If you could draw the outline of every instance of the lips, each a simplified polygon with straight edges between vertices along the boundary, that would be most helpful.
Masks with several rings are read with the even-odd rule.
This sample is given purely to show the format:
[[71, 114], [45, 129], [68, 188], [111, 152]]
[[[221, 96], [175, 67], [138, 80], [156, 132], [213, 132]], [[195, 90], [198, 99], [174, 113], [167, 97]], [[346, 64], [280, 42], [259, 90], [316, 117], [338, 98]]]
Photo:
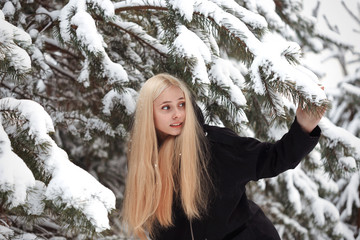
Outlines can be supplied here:
[[174, 123], [176, 124], [172, 124], [169, 126], [174, 127], [179, 127], [183, 124], [181, 123]]

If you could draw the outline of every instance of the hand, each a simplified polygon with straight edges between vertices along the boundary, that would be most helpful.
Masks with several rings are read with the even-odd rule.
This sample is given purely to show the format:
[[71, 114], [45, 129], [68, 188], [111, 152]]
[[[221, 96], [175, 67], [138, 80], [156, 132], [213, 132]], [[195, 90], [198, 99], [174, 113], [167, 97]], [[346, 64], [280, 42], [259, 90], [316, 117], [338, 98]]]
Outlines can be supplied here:
[[[296, 112], [297, 121], [304, 131], [308, 133], [312, 132], [312, 131], [318, 124], [324, 114], [325, 114], [326, 108], [322, 109], [321, 113], [319, 115], [315, 114], [317, 115], [312, 114], [309, 110], [305, 109], [302, 108], [301, 104], [299, 104], [299, 105]], [[324, 87], [322, 86], [321, 87], [324, 91]]]

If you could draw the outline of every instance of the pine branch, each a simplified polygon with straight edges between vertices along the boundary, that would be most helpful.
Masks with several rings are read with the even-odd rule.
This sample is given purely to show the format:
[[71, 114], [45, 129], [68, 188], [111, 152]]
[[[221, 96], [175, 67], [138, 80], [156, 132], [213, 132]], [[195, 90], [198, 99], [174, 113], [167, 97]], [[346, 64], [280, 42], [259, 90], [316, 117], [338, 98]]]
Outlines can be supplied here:
[[[219, 35], [219, 40], [223, 41], [225, 46], [233, 46], [235, 43], [235, 47], [232, 49], [238, 49], [234, 55], [238, 57], [242, 56], [242, 59], [247, 63], [251, 61], [252, 57], [247, 48], [245, 43], [238, 34], [233, 33], [230, 29], [230, 26], [219, 26], [213, 18], [209, 16], [206, 16], [198, 11], [194, 11], [194, 14], [192, 23], [197, 22], [205, 22], [207, 21], [202, 21], [197, 18], [197, 16], [199, 17], [208, 19], [213, 24], [211, 25], [216, 26], [218, 32], [223, 33]], [[168, 8], [148, 5], [143, 6], [131, 6], [120, 8], [118, 8], [114, 11], [117, 13], [124, 11], [137, 10], [155, 10], [172, 12], [173, 16], [177, 14], [174, 11]], [[184, 22], [181, 17], [180, 21], [187, 25], [186, 21]], [[226, 44], [227, 41], [229, 41], [233, 44]], [[164, 24], [168, 24], [165, 21]], [[246, 38], [243, 35], [242, 38]], [[233, 52], [232, 50], [228, 52]]]
[[116, 14], [126, 11], [135, 11], [150, 10], [162, 11], [166, 11], [170, 10], [166, 7], [155, 6], [149, 5], [142, 5], [138, 6], [129, 6], [116, 8], [115, 11]]
[[156, 52], [163, 57], [166, 57], [167, 55], [167, 53], [162, 51], [162, 50], [157, 48], [150, 43], [146, 40], [144, 39], [140, 36], [135, 33], [136, 32], [131, 31], [131, 28], [127, 28], [127, 29], [114, 22], [110, 22], [110, 25], [115, 27], [121, 30], [122, 31], [127, 33], [135, 39], [141, 44], [143, 44], [150, 48]]
[[262, 82], [266, 89], [266, 93], [268, 102], [269, 102], [277, 116], [281, 116], [276, 109], [280, 109], [278, 108], [282, 106], [278, 106], [272, 99], [277, 95], [274, 93], [278, 93], [285, 97], [298, 103], [304, 108], [312, 114], [316, 116], [321, 116], [324, 109], [330, 108], [330, 103], [328, 100], [324, 100], [319, 103], [315, 104], [311, 101], [313, 100], [303, 96], [307, 94], [293, 82], [289, 80], [283, 82], [275, 78], [274, 80], [274, 75], [269, 75], [265, 74], [261, 67], [259, 71], [262, 77]]
[[0, 113], [2, 113], [3, 121], [3, 125], [4, 129], [12, 129], [15, 125], [16, 131], [12, 130], [9, 135], [13, 150], [27, 165], [34, 175], [35, 179], [40, 180], [46, 183], [50, 182], [50, 175], [45, 172], [44, 168], [43, 163], [40, 156], [48, 151], [49, 143], [45, 142], [37, 145], [35, 140], [29, 136], [29, 129], [28, 120], [22, 117], [18, 111], [13, 111], [6, 109], [6, 106], [0, 106], [1, 108]]
[[345, 9], [354, 20], [360, 25], [360, 18], [359, 18], [353, 13], [354, 12], [350, 10], [345, 2], [342, 0], [341, 3], [344, 7]]

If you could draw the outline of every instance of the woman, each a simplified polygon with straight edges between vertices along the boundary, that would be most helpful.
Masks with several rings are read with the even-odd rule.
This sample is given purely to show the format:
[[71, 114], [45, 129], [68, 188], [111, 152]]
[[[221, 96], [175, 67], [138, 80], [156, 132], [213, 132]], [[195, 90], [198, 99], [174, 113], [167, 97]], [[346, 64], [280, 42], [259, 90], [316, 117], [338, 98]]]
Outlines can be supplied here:
[[172, 240], [180, 239], [235, 240], [249, 239], [254, 240], [280, 239], [275, 227], [266, 217], [258, 206], [246, 197], [245, 186], [248, 181], [275, 176], [288, 169], [293, 168], [316, 146], [321, 131], [317, 125], [321, 118], [310, 115], [299, 108], [297, 112], [297, 117], [287, 134], [280, 140], [273, 144], [260, 142], [255, 139], [240, 137], [229, 129], [205, 125], [202, 115], [183, 82], [168, 74], [159, 74], [146, 81], [139, 94], [128, 153], [128, 172], [123, 210], [123, 219], [130, 231], [142, 239], [146, 239], [146, 232], [153, 239], [159, 240], [163, 239]]

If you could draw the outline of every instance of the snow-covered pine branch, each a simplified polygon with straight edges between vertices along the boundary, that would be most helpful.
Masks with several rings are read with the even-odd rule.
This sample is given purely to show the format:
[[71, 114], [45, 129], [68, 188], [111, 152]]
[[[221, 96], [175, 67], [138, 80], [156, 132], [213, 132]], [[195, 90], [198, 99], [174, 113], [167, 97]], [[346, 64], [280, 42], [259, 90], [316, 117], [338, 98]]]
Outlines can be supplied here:
[[[87, 5], [92, 4], [101, 7], [101, 11], [106, 13], [106, 17], [110, 18], [114, 16], [114, 8], [112, 3], [107, 0], [100, 4], [96, 2], [81, 0], [80, 1], [72, 0], [61, 10], [59, 18], [60, 22], [60, 31], [61, 37], [65, 42], [70, 44], [75, 39], [84, 57], [90, 62], [92, 62], [93, 58], [99, 58], [101, 65], [101, 70], [100, 75], [108, 79], [110, 85], [122, 84], [129, 81], [127, 73], [120, 64], [113, 62], [109, 57], [105, 50], [106, 46], [107, 46], [102, 36], [98, 31], [94, 19], [87, 10]], [[83, 72], [90, 72], [88, 64], [84, 64], [81, 77], [81, 82], [85, 82], [84, 77], [89, 76]]]
[[[295, 87], [297, 99], [301, 98], [309, 105], [315, 103], [316, 106], [323, 106], [328, 104], [325, 96], [323, 92], [317, 85], [317, 78], [314, 74], [310, 74], [304, 70], [290, 64], [288, 59], [294, 59], [299, 62], [300, 49], [295, 43], [286, 41], [285, 39], [278, 37], [281, 41], [275, 48], [273, 39], [267, 41], [262, 39], [257, 36], [248, 28], [247, 24], [265, 27], [262, 16], [247, 11], [243, 11], [243, 8], [233, 2], [225, 4], [221, 1], [198, 0], [185, 4], [189, 7], [186, 7], [178, 1], [170, 1], [169, 4], [190, 22], [195, 14], [199, 14], [209, 19], [219, 26], [227, 30], [229, 34], [242, 43], [247, 50], [253, 55], [253, 60], [251, 64], [251, 77], [255, 92], [262, 95], [266, 94], [267, 89], [267, 85], [274, 81], [285, 84], [289, 82]], [[148, 7], [154, 5], [154, 7], [163, 7], [167, 6], [161, 1], [126, 1], [118, 4], [117, 8], [144, 7]], [[191, 57], [195, 59], [194, 68], [197, 69], [204, 65], [203, 60], [204, 54], [210, 50], [202, 51], [202, 57], [196, 56]], [[273, 5], [259, 3], [258, 9], [263, 9], [263, 11], [276, 13]], [[179, 49], [186, 49], [186, 40], [179, 46], [180, 32], [178, 32], [178, 37], [174, 40], [174, 44]], [[283, 115], [283, 110], [279, 112], [281, 106], [281, 101], [272, 105], [277, 111], [279, 116]], [[205, 70], [196, 70], [198, 77], [203, 78], [207, 75]], [[292, 91], [288, 88], [282, 87], [284, 91], [276, 94], [288, 95]], [[228, 11], [230, 9], [243, 18], [239, 18], [222, 9], [224, 5]], [[177, 28], [185, 29], [183, 27], [177, 26]], [[186, 54], [181, 57], [189, 57]], [[273, 37], [270, 33], [266, 35]], [[207, 61], [209, 62], [209, 57], [206, 57]], [[198, 49], [206, 49], [202, 47]]]
[[3, 13], [0, 9], [0, 62], [1, 62], [0, 66], [1, 76], [5, 73], [13, 75], [15, 77], [16, 75], [20, 76], [28, 73], [31, 69], [31, 62], [30, 57], [24, 49], [29, 48], [32, 42], [29, 34], [6, 21]]
[[321, 143], [325, 144], [323, 154], [326, 158], [327, 171], [328, 171], [332, 174], [339, 175], [345, 172], [350, 172], [355, 170], [359, 166], [360, 160], [360, 138], [358, 138], [345, 129], [337, 126], [332, 123], [328, 118], [324, 118], [320, 121], [319, 126], [321, 127], [323, 136]]
[[[14, 167], [7, 167], [1, 168], [2, 172], [1, 177], [6, 177], [6, 179], [1, 179], [1, 190], [13, 190], [8, 200], [13, 200], [10, 206], [13, 207], [22, 204], [27, 208], [32, 205], [26, 203], [26, 195], [35, 185], [35, 179], [31, 172], [17, 155], [11, 151], [10, 141], [6, 132], [7, 128], [11, 132], [17, 131], [14, 127], [20, 127], [21, 131], [26, 131], [39, 150], [36, 161], [43, 169], [49, 178], [48, 183], [45, 179], [41, 179], [46, 185], [41, 190], [40, 194], [43, 202], [50, 201], [54, 207], [61, 209], [63, 211], [67, 209], [75, 209], [84, 215], [86, 220], [90, 222], [95, 230], [99, 232], [109, 228], [108, 213], [115, 208], [115, 196], [111, 191], [102, 185], [86, 171], [75, 165], [70, 161], [65, 151], [58, 147], [54, 141], [49, 135], [54, 129], [51, 118], [41, 106], [35, 102], [28, 100], [18, 100], [11, 98], [4, 98], [0, 100], [0, 112], [4, 113], [11, 112], [16, 112], [24, 123], [15, 125], [11, 123], [2, 121], [2, 125], [6, 126], [4, 130], [1, 126], [1, 134], [3, 154], [0, 156], [2, 165], [9, 164]], [[75, 225], [81, 226], [83, 219], [73, 219]], [[38, 216], [43, 212], [36, 211]], [[11, 159], [15, 160], [12, 162], [7, 162]], [[27, 211], [32, 212], [32, 208]], [[43, 143], [47, 146], [42, 147]]]
[[169, 50], [167, 46], [164, 45], [157, 39], [148, 34], [147, 33], [141, 26], [133, 22], [130, 22], [122, 21], [118, 18], [117, 18], [111, 23], [115, 26], [119, 28], [129, 34], [133, 36], [141, 42], [145, 44], [156, 51], [160, 54], [164, 56], [166, 56], [167, 55]]
[[35, 179], [32, 173], [20, 157], [13, 152], [11, 147], [11, 143], [2, 125], [2, 119], [0, 114], [0, 180], [0, 194], [7, 194], [6, 198], [7, 202], [4, 204], [8, 204], [10, 208], [16, 207], [22, 204], [25, 204], [26, 200], [27, 190], [35, 186]]
[[[329, 29], [319, 28], [316, 18], [302, 12], [303, 1], [297, 0], [274, 1], [270, 0], [255, 1], [213, 0], [132, 0], [112, 1], [88, 0], [60, 2], [55, 0], [43, 1], [12, 1], [0, 1], [0, 7], [4, 14], [4, 21], [30, 36], [33, 43], [22, 45], [14, 38], [7, 38], [30, 55], [32, 70], [22, 81], [10, 81], [11, 75], [1, 75], [0, 96], [31, 99], [41, 104], [50, 115], [57, 130], [53, 136], [58, 146], [65, 150], [73, 162], [83, 167], [116, 192], [117, 200], [121, 205], [124, 177], [126, 170], [125, 141], [138, 89], [146, 79], [160, 72], [168, 72], [186, 81], [198, 97], [197, 102], [203, 110], [208, 123], [233, 128], [242, 135], [256, 137], [265, 141], [273, 141], [286, 132], [295, 112], [298, 99], [313, 106], [315, 111], [327, 103], [318, 85], [317, 75], [325, 80], [324, 69], [319, 70], [310, 62], [302, 67], [302, 51], [317, 52], [327, 50], [332, 59], [339, 57], [344, 71], [353, 79], [339, 86], [337, 93], [330, 96], [334, 106], [328, 119], [358, 136], [357, 75], [346, 69], [346, 64], [357, 64], [356, 58], [349, 60], [342, 55], [347, 53], [345, 41], [336, 34], [329, 21]], [[323, 227], [313, 222], [315, 215], [305, 214], [315, 202], [303, 204], [310, 201], [295, 183], [294, 175], [278, 178], [271, 184], [265, 179], [254, 198], [263, 204], [284, 239], [339, 239], [346, 236], [346, 240], [354, 239], [355, 227], [354, 223], [355, 211], [349, 216], [344, 212], [357, 207], [355, 198], [345, 192], [341, 200], [337, 198], [334, 183], [339, 175], [333, 176], [327, 166], [327, 162], [335, 163], [333, 167], [351, 170], [356, 164], [356, 159], [343, 143], [346, 138], [329, 134], [318, 147], [305, 161], [301, 169], [309, 178], [304, 183], [312, 186], [314, 199], [320, 199], [318, 220], [327, 219], [328, 207], [322, 200], [327, 200], [339, 207], [340, 219]], [[22, 118], [18, 122], [22, 128], [9, 127], [9, 119], [17, 119], [18, 111], [3, 115], [3, 125], [14, 152], [26, 163], [36, 158], [48, 145], [38, 151], [34, 147], [34, 140], [30, 139]], [[40, 195], [40, 201], [31, 200], [32, 204], [40, 206], [50, 177], [44, 182], [37, 180], [29, 195], [33, 199]], [[53, 214], [70, 222], [77, 219], [73, 212], [64, 210], [63, 214]], [[348, 179], [338, 181], [340, 191], [347, 188], [352, 171], [345, 174]], [[118, 216], [114, 216], [112, 233], [119, 236]], [[33, 171], [35, 179], [47, 178], [45, 174]], [[33, 216], [42, 211], [42, 207], [36, 210], [31, 206]], [[21, 150], [22, 145], [32, 149], [26, 154]], [[329, 128], [326, 133], [337, 132], [336, 128]], [[15, 233], [0, 234], [19, 238]], [[294, 216], [294, 209], [301, 209], [301, 213]], [[8, 73], [11, 69], [5, 64], [3, 70]], [[23, 66], [29, 66], [30, 61], [24, 59]], [[348, 198], [349, 203], [345, 210], [344, 204]], [[332, 236], [338, 229], [341, 234]], [[317, 76], [306, 69], [311, 69]]]

